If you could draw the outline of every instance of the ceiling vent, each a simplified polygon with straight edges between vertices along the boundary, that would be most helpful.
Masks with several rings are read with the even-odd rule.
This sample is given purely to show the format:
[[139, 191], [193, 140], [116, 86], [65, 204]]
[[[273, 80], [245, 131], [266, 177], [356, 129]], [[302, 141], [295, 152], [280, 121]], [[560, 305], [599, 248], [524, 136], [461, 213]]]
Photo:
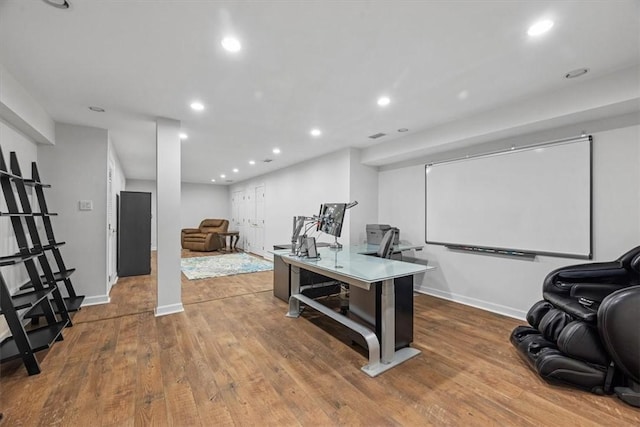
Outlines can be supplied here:
[[269, 163], [273, 161], [272, 159], [264, 159], [263, 162], [265, 163]]
[[369, 136], [370, 139], [376, 139], [382, 137], [386, 135], [385, 133], [379, 132], [381, 133], [377, 133]]
[[232, 183], [234, 181], [232, 180], [227, 180], [224, 182], [228, 183]]

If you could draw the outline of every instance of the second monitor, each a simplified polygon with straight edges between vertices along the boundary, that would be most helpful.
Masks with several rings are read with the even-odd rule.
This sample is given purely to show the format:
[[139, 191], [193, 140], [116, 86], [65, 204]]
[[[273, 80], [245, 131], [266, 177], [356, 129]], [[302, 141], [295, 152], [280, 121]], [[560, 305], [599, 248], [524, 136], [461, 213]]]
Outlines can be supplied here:
[[320, 206], [319, 219], [317, 230], [333, 236], [336, 238], [334, 244], [337, 248], [342, 246], [337, 243], [337, 237], [341, 237], [341, 232], [344, 220], [345, 212], [347, 208], [347, 203], [326, 203]]

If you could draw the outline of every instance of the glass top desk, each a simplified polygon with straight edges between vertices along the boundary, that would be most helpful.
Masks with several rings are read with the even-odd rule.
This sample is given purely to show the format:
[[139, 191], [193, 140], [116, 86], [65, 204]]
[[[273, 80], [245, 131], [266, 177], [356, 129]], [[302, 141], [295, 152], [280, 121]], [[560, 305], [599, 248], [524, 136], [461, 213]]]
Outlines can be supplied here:
[[[289, 250], [273, 250], [273, 254], [281, 258], [286, 264], [299, 267], [299, 269], [291, 269], [291, 292], [287, 317], [300, 317], [300, 302], [336, 320], [362, 336], [367, 344], [369, 355], [369, 363], [361, 368], [364, 372], [373, 377], [378, 375], [419, 354], [419, 350], [409, 347], [395, 349], [395, 300], [394, 279], [421, 273], [433, 268], [422, 265], [375, 257], [365, 253], [376, 253], [365, 246], [346, 246], [340, 250], [324, 247], [318, 248], [319, 259], [302, 258], [291, 254]], [[374, 331], [318, 302], [300, 293], [300, 269], [308, 270], [368, 291], [377, 282], [381, 282], [381, 339], [379, 340]]]

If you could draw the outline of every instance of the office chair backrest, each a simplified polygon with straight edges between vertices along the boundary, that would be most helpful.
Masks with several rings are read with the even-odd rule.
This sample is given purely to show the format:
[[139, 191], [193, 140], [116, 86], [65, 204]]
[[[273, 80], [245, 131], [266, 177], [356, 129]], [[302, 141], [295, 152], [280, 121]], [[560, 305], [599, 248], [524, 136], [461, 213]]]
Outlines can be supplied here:
[[393, 243], [395, 239], [395, 235], [396, 229], [389, 229], [385, 234], [382, 239], [378, 250], [376, 256], [383, 258], [390, 258], [393, 248]]

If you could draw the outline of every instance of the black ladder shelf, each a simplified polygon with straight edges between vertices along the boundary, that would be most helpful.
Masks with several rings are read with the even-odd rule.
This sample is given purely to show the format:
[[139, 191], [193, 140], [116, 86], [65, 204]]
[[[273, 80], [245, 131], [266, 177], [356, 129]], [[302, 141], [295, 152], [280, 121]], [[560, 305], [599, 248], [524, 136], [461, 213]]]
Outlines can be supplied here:
[[[63, 340], [62, 330], [71, 324], [68, 308], [57, 284], [62, 271], [69, 278], [63, 265], [58, 264], [59, 272], [54, 274], [49, 263], [46, 252], [56, 250], [60, 244], [52, 242], [52, 232], [47, 234], [50, 243], [42, 246], [34, 217], [42, 217], [46, 228], [51, 228], [48, 210], [33, 213], [25, 185], [35, 185], [38, 201], [43, 194], [38, 194], [37, 188], [40, 183], [35, 164], [31, 165], [37, 174], [30, 181], [22, 178], [17, 158], [14, 152], [10, 153], [11, 173], [7, 169], [3, 154], [0, 147], [0, 183], [8, 212], [0, 212], [0, 216], [9, 217], [12, 225], [18, 247], [18, 253], [0, 257], [0, 267], [22, 264], [25, 268], [30, 280], [21, 288], [30, 289], [25, 292], [11, 293], [3, 275], [0, 270], [0, 313], [4, 315], [11, 335], [0, 342], [0, 363], [21, 357], [29, 375], [40, 374], [40, 366], [35, 356], [36, 352], [49, 348], [54, 342]], [[45, 317], [46, 322], [43, 326], [27, 330], [24, 323], [25, 319]], [[29, 245], [25, 231], [25, 223], [31, 241]], [[17, 192], [21, 207], [19, 209], [15, 194]], [[53, 256], [58, 263], [59, 252]], [[40, 267], [35, 263], [36, 258]]]

